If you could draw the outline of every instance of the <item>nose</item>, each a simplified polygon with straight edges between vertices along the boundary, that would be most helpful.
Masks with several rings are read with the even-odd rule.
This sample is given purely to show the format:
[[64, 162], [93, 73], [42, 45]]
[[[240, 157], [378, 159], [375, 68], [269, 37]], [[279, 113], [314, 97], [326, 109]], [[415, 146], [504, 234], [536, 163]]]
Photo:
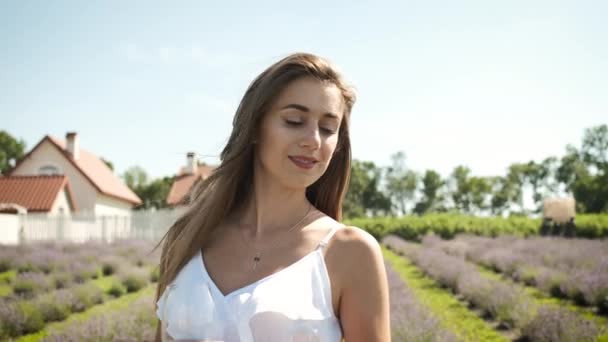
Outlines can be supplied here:
[[310, 148], [314, 150], [319, 148], [321, 144], [321, 140], [320, 131], [318, 127], [313, 127], [305, 130], [305, 134], [302, 138], [300, 145], [302, 147], [306, 147]]

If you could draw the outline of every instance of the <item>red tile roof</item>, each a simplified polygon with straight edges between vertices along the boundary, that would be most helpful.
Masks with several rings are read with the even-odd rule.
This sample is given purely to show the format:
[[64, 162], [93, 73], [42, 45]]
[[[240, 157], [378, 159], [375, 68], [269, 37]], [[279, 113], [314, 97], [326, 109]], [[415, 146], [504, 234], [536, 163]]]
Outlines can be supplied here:
[[[138, 205], [142, 203], [141, 199], [117, 177], [107, 165], [103, 161], [93, 154], [81, 148], [79, 150], [79, 157], [75, 161], [66, 150], [66, 142], [51, 136], [47, 135], [20, 161], [22, 161], [28, 158], [31, 153], [46, 140], [56, 147], [62, 155], [73, 164], [78, 171], [95, 187], [97, 191], [105, 195], [119, 199]], [[18, 168], [20, 163], [18, 163], [11, 172]]]
[[30, 212], [46, 212], [50, 211], [60, 192], [66, 189], [69, 203], [73, 211], [77, 209], [73, 197], [70, 185], [67, 177], [63, 175], [54, 175], [52, 176], [44, 175], [38, 176], [10, 176], [0, 177], [0, 203], [7, 204], [16, 204], [25, 207]]
[[198, 169], [196, 174], [186, 174], [185, 168], [181, 169], [179, 174], [176, 178], [171, 188], [167, 197], [167, 204], [173, 206], [179, 204], [185, 204], [186, 196], [198, 180], [207, 178], [211, 173], [213, 171], [213, 167], [206, 165], [199, 165]]

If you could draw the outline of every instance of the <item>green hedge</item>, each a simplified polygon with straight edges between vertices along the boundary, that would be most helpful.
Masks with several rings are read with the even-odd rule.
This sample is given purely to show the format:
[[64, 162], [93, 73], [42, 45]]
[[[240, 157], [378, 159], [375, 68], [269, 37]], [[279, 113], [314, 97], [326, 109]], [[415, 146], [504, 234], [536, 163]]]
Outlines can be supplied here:
[[[360, 227], [379, 239], [389, 234], [395, 234], [409, 240], [418, 241], [428, 232], [433, 232], [445, 239], [452, 239], [456, 234], [465, 233], [475, 235], [495, 237], [499, 235], [512, 235], [524, 237], [540, 234], [543, 223], [542, 218], [531, 218], [516, 216], [506, 218], [498, 217], [479, 217], [456, 214], [430, 214], [424, 216], [386, 217], [364, 218], [345, 220], [344, 224]], [[574, 236], [592, 238], [608, 237], [608, 214], [589, 214], [585, 215], [577, 215], [575, 221], [575, 232]]]
[[583, 214], [581, 215], [577, 215], [575, 219], [576, 233], [577, 236], [591, 238], [601, 238], [608, 237], [608, 214]]

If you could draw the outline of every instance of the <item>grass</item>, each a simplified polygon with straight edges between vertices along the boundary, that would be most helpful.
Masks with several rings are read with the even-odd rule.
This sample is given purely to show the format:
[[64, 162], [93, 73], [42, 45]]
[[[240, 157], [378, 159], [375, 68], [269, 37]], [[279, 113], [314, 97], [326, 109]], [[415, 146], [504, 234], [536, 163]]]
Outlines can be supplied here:
[[148, 285], [140, 291], [125, 295], [120, 297], [95, 306], [90, 309], [80, 313], [72, 314], [64, 321], [47, 324], [42, 330], [37, 333], [23, 336], [17, 339], [18, 342], [31, 342], [38, 341], [47, 336], [51, 332], [60, 332], [71, 324], [75, 324], [86, 321], [94, 316], [108, 312], [121, 310], [126, 308], [137, 299], [143, 296], [153, 296], [157, 284], [153, 283]]
[[0, 283], [10, 283], [14, 278], [16, 275], [16, 270], [8, 270], [10, 271], [1, 272], [0, 275]]
[[427, 306], [432, 313], [439, 319], [444, 326], [455, 334], [459, 340], [466, 341], [508, 341], [508, 339], [493, 329], [483, 320], [470, 310], [449, 292], [439, 287], [437, 283], [423, 274], [420, 270], [404, 257], [402, 257], [390, 251], [383, 246], [382, 248], [385, 260], [389, 261], [418, 299], [423, 305]]
[[0, 298], [2, 298], [8, 296], [12, 294], [12, 286], [11, 286], [7, 284], [0, 284]]
[[91, 284], [92, 283], [104, 291], [105, 294], [111, 287], [114, 281], [116, 281], [116, 277], [113, 275], [108, 275], [110, 276], [106, 276], [91, 280]]
[[5, 297], [11, 294], [12, 294], [12, 287], [10, 284], [15, 277], [16, 275], [16, 271], [14, 270], [11, 270], [0, 273], [0, 298]]

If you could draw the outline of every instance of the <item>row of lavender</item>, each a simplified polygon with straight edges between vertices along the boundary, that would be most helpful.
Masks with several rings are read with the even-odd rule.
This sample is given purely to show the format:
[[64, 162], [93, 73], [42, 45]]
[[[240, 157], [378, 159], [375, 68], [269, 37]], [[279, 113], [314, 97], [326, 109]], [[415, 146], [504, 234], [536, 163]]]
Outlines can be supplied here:
[[[85, 322], [71, 325], [60, 332], [52, 333], [43, 340], [46, 341], [112, 341], [116, 340], [127, 341], [145, 341], [153, 339], [156, 325], [156, 316], [154, 315], [153, 300], [152, 296], [142, 296], [125, 310], [98, 315]], [[387, 261], [386, 265], [389, 284], [391, 301], [390, 305], [391, 315], [392, 341], [442, 341], [449, 342], [458, 340], [453, 334], [443, 328], [437, 318], [432, 315], [425, 306], [419, 303], [415, 296], [391, 265]]]
[[[111, 341], [115, 340], [136, 341], [151, 340], [153, 336], [156, 322], [156, 318], [154, 314], [152, 296], [142, 296], [127, 309], [116, 312], [108, 312], [94, 317], [85, 322], [71, 325], [59, 332], [51, 333], [44, 341]], [[438, 319], [423, 305], [419, 303], [415, 295], [389, 263], [386, 263], [391, 302], [390, 307], [391, 313], [392, 341], [456, 341], [454, 334], [442, 327]], [[591, 339], [597, 328], [590, 326], [579, 318], [566, 311], [541, 308], [540, 318], [527, 327], [526, 337], [532, 341], [559, 341], [572, 340], [583, 341]], [[394, 247], [395, 243], [388, 240], [388, 244]], [[564, 322], [571, 323], [565, 325], [558, 322]], [[573, 326], [576, 331], [571, 331]]]
[[502, 236], [494, 239], [467, 235], [459, 235], [453, 240], [434, 240], [437, 246], [449, 254], [458, 256], [493, 269], [527, 285], [534, 286], [558, 298], [570, 298], [580, 305], [595, 306], [600, 314], [608, 314], [608, 240], [571, 239], [552, 237], [530, 237], [525, 239], [507, 236]]
[[79, 245], [69, 244], [46, 244], [23, 246], [7, 246], [0, 249], [0, 263], [3, 267], [4, 272], [15, 271], [16, 277], [6, 277], [12, 290], [3, 300], [18, 300], [31, 298], [54, 289], [63, 289], [92, 280], [117, 274], [128, 284], [127, 278], [132, 274], [138, 275], [144, 273], [144, 269], [148, 269], [155, 263], [155, 256], [145, 255], [150, 248], [149, 243], [130, 241], [112, 245], [106, 245], [98, 243], [91, 243]]
[[[111, 341], [115, 340], [128, 341], [145, 341], [153, 339], [156, 320], [154, 313], [153, 301], [151, 296], [142, 296], [126, 309], [118, 312], [108, 312], [96, 316], [86, 321], [71, 325], [59, 332], [51, 332], [43, 341]], [[394, 341], [456, 341], [455, 336], [441, 327], [439, 321], [422, 305], [418, 302], [415, 296], [388, 262], [386, 266], [390, 289], [392, 337]]]
[[46, 342], [55, 342], [110, 341], [154, 341], [155, 333], [157, 319], [155, 313], [152, 296], [142, 296], [131, 304], [128, 308], [117, 311], [106, 312], [92, 317], [86, 321], [71, 324], [59, 332], [52, 332], [41, 341]]
[[15, 337], [41, 330], [47, 323], [66, 319], [70, 314], [83, 311], [108, 299], [120, 296], [125, 293], [137, 291], [156, 279], [158, 275], [150, 272], [158, 254], [150, 254], [151, 247], [150, 243], [130, 241], [111, 245], [96, 243], [78, 244], [51, 244], [24, 246], [3, 246], [0, 250], [0, 259], [4, 272], [14, 271], [17, 275], [7, 278], [12, 292], [0, 299], [0, 338]]
[[473, 306], [482, 310], [484, 317], [491, 318], [499, 321], [504, 328], [509, 328], [518, 330], [523, 338], [533, 341], [595, 341], [596, 337], [607, 332], [605, 327], [600, 327], [596, 323], [568, 310], [553, 306], [539, 304], [532, 298], [526, 295], [522, 287], [489, 278], [482, 276], [474, 265], [459, 257], [450, 255], [439, 248], [434, 248], [436, 238], [424, 238], [422, 246], [417, 244], [408, 242], [396, 236], [389, 236], [382, 240], [386, 246], [410, 259], [429, 276], [456, 294], [460, 294]]
[[98, 242], [90, 242], [78, 244], [70, 243], [39, 243], [26, 245], [6, 246], [0, 245], [0, 273], [11, 270], [15, 270], [19, 273], [30, 272], [38, 272], [46, 274], [62, 272], [67, 273], [78, 273], [82, 272], [86, 274], [93, 273], [103, 264], [115, 265], [123, 262], [125, 258], [137, 266], [154, 263], [157, 259], [158, 253], [150, 254], [153, 246], [150, 242], [141, 240], [124, 240], [113, 244], [106, 244]]
[[385, 262], [389, 287], [390, 308], [392, 336], [392, 341], [457, 341], [456, 336], [442, 327], [438, 319], [423, 305], [418, 301], [415, 295], [412, 291], [406, 284], [390, 263]]

